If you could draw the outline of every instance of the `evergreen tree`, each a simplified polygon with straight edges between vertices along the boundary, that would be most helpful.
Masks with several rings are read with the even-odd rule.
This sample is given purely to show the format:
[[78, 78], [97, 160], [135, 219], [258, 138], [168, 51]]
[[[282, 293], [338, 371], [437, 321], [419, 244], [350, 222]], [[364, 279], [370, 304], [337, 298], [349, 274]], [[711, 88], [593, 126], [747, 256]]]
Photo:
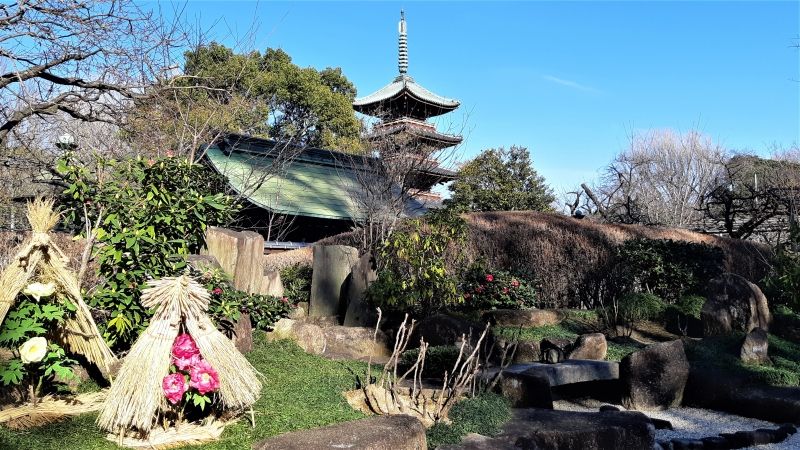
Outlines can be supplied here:
[[457, 178], [448, 189], [453, 193], [448, 205], [470, 211], [498, 211], [525, 210], [548, 211], [552, 210], [551, 204], [555, 201], [555, 197], [543, 178], [534, 170], [528, 149], [524, 147], [513, 146], [508, 150], [501, 148], [484, 150], [480, 155], [465, 164], [460, 170]]

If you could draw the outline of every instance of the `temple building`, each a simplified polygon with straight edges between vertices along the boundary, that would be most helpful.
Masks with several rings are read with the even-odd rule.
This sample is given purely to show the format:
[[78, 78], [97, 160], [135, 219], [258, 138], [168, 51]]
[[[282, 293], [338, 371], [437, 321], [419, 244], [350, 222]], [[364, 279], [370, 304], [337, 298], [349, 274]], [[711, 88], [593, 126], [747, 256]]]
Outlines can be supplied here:
[[455, 173], [440, 166], [435, 156], [443, 150], [461, 143], [462, 137], [439, 132], [427, 119], [445, 114], [456, 109], [460, 103], [433, 93], [416, 83], [408, 74], [408, 58], [406, 24], [402, 11], [399, 26], [399, 74], [391, 83], [371, 94], [353, 101], [354, 110], [370, 117], [373, 123], [363, 137], [369, 150], [363, 156], [316, 148], [298, 148], [272, 140], [234, 134], [225, 135], [206, 148], [206, 159], [213, 168], [226, 177], [233, 190], [246, 199], [250, 206], [243, 211], [248, 227], [265, 230], [265, 236], [275, 248], [293, 248], [287, 241], [310, 243], [322, 238], [349, 230], [363, 222], [372, 208], [367, 202], [380, 196], [370, 191], [369, 179], [388, 179], [382, 184], [390, 185], [388, 191], [402, 192], [402, 216], [416, 216], [441, 204], [441, 198], [430, 190], [435, 186], [455, 179]]

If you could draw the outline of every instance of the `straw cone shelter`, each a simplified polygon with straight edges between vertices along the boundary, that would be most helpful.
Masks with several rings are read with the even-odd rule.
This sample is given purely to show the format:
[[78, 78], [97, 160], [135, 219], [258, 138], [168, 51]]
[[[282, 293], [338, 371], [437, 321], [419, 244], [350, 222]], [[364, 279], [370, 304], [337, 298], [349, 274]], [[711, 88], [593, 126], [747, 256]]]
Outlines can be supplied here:
[[216, 394], [225, 409], [236, 411], [245, 410], [254, 404], [260, 395], [261, 385], [257, 372], [241, 353], [235, 348], [234, 342], [218, 331], [206, 312], [210, 301], [210, 293], [190, 277], [185, 275], [177, 277], [169, 277], [149, 282], [140, 300], [144, 307], [156, 309], [148, 327], [140, 336], [127, 355], [106, 399], [97, 421], [101, 428], [120, 436], [128, 432], [135, 432], [146, 437], [170, 408], [162, 388], [162, 381], [170, 372], [172, 346], [176, 338], [182, 331], [192, 336], [202, 356], [218, 373], [220, 387]]
[[103, 339], [81, 294], [77, 278], [68, 266], [69, 259], [55, 243], [49, 234], [60, 218], [60, 214], [54, 211], [52, 200], [38, 199], [27, 205], [27, 217], [32, 229], [32, 233], [8, 266], [0, 273], [0, 324], [5, 319], [6, 315], [15, 302], [17, 296], [33, 279], [38, 279], [54, 283], [68, 300], [77, 308], [75, 314], [65, 318], [62, 329], [53, 330], [55, 339], [70, 352], [82, 355], [89, 361], [97, 366], [106, 378], [110, 377], [111, 369], [118, 361]]

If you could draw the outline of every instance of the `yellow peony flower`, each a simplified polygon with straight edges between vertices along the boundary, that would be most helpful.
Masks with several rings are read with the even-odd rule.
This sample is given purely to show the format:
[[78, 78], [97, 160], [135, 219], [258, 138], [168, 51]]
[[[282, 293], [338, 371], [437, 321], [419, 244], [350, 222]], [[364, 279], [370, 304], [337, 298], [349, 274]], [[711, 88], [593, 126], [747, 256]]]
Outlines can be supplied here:
[[52, 283], [45, 283], [35, 282], [28, 285], [23, 291], [23, 293], [30, 296], [35, 298], [37, 302], [43, 297], [47, 297], [55, 293], [56, 286]]
[[24, 364], [39, 362], [46, 356], [48, 348], [47, 340], [43, 337], [33, 337], [24, 343], [18, 348], [21, 359]]

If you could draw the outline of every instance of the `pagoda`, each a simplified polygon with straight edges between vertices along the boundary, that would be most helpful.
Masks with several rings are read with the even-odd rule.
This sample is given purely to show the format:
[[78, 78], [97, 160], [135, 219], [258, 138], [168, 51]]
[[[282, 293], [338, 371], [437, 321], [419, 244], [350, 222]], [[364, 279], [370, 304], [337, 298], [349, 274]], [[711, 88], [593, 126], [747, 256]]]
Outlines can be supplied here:
[[414, 155], [428, 159], [435, 152], [459, 144], [463, 137], [439, 132], [427, 119], [453, 111], [460, 105], [459, 101], [440, 96], [419, 85], [408, 73], [407, 29], [404, 14], [401, 10], [401, 19], [399, 23], [399, 48], [398, 63], [399, 75], [389, 84], [371, 94], [354, 100], [353, 106], [356, 111], [380, 119], [364, 137], [379, 152], [388, 150], [387, 146], [394, 147], [395, 151], [405, 152], [407, 156]]

